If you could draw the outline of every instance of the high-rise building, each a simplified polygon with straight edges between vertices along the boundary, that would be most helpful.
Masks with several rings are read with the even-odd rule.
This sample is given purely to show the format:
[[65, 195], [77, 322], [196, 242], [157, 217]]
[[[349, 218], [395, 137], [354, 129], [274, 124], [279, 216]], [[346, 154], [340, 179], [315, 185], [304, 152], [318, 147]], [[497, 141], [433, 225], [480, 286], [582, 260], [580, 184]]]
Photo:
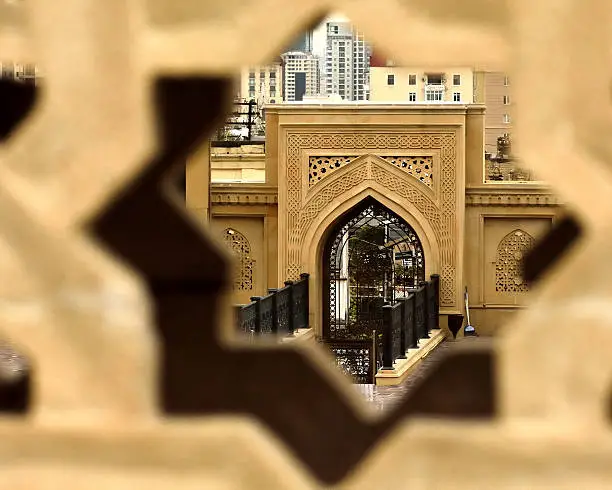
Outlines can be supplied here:
[[282, 101], [283, 97], [282, 91], [283, 87], [283, 74], [282, 65], [280, 60], [268, 65], [255, 67], [248, 67], [243, 69], [241, 75], [240, 91], [239, 98], [246, 100], [254, 100], [259, 103], [278, 103]]
[[293, 101], [302, 101], [304, 96], [317, 96], [320, 92], [320, 81], [319, 58], [311, 53], [307, 53], [298, 51], [293, 51], [282, 54], [283, 63], [284, 99], [286, 102]]
[[357, 31], [349, 22], [328, 22], [326, 26], [326, 51], [324, 81], [325, 85], [325, 93], [329, 95], [338, 94], [345, 100], [369, 100], [369, 63], [370, 49], [362, 34]]
[[313, 30], [308, 30], [297, 38], [291, 46], [287, 52], [297, 51], [301, 52], [308, 53], [312, 52], [313, 48]]

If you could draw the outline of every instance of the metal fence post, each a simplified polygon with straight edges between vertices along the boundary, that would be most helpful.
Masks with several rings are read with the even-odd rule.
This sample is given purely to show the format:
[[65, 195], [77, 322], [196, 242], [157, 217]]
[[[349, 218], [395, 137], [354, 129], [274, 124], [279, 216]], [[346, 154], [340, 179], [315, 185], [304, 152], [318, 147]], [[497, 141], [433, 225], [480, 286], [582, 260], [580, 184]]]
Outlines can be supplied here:
[[277, 294], [276, 296], [277, 289], [273, 288], [268, 288], [268, 294], [272, 296], [272, 302], [273, 306], [272, 309], [273, 313], [272, 318], [272, 330], [273, 334], [278, 334], [278, 322], [277, 299]]
[[250, 297], [250, 301], [255, 303], [255, 325], [254, 334], [259, 335], [261, 334], [261, 308], [260, 303], [261, 297], [257, 296], [253, 296], [255, 297]]
[[393, 307], [390, 305], [386, 305], [382, 307], [383, 315], [383, 365], [382, 369], [387, 370], [393, 370], [393, 349], [392, 326], [392, 317]]
[[288, 316], [288, 336], [294, 336], [295, 327], [294, 324], [294, 281], [284, 281], [284, 285], [289, 287], [289, 293]]
[[302, 273], [299, 278], [305, 282], [304, 287], [305, 291], [304, 295], [305, 309], [305, 313], [304, 324], [308, 329], [310, 326], [309, 319], [310, 305], [309, 298], [309, 278], [310, 274], [306, 273]]
[[406, 359], [407, 343], [407, 299], [400, 299], [401, 307], [401, 318], [400, 341], [400, 354], [397, 359]]
[[431, 279], [434, 285], [435, 303], [435, 316], [436, 320], [435, 321], [436, 329], [440, 329], [440, 311], [439, 313], [440, 307], [440, 275], [436, 274], [431, 275]]
[[424, 340], [429, 338], [430, 327], [429, 306], [429, 296], [428, 291], [430, 287], [428, 281], [421, 281], [420, 285], [422, 289], [423, 298], [423, 302], [424, 308], [423, 306], [424, 321], [425, 319], [424, 326], [424, 330], [423, 332], [424, 336]]
[[369, 377], [372, 384], [375, 384], [375, 378], [377, 371], [377, 345], [376, 330], [372, 330], [372, 335], [370, 353], [369, 360], [370, 358], [370, 366]]
[[408, 330], [409, 348], [418, 348], [418, 344], [419, 338], [417, 330], [416, 321], [416, 293], [410, 293], [407, 300], [408, 306], [408, 311], [410, 312]]

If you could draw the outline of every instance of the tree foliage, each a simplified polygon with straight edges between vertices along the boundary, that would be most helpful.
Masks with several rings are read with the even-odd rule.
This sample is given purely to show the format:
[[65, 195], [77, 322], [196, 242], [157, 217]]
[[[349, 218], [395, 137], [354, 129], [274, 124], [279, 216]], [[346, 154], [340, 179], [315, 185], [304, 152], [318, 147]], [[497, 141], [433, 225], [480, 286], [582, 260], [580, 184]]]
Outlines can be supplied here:
[[383, 227], [364, 226], [357, 231], [354, 236], [349, 238], [349, 269], [350, 281], [352, 285], [358, 285], [361, 287], [380, 287], [384, 279], [385, 271], [391, 271], [391, 264], [388, 250], [380, 250], [377, 245], [384, 245], [384, 231]]

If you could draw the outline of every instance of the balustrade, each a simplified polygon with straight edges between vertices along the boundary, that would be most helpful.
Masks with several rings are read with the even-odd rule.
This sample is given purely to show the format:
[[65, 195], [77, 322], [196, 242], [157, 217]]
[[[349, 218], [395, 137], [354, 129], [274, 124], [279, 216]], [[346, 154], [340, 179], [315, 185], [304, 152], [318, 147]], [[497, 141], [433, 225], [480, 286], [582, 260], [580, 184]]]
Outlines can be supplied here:
[[439, 275], [432, 275], [429, 281], [423, 282], [416, 288], [412, 288], [406, 298], [399, 299], [395, 304], [383, 306], [383, 326], [382, 333], [383, 369], [393, 369], [393, 365], [397, 359], [405, 359], [407, 349], [419, 348], [419, 341], [429, 338], [430, 331], [439, 328]]
[[235, 310], [237, 329], [241, 334], [252, 336], [269, 335], [292, 336], [296, 330], [309, 328], [309, 298], [308, 294], [309, 274], [301, 274], [299, 282], [287, 281], [284, 287], [279, 289], [269, 289], [268, 295], [261, 297], [253, 296], [249, 305], [237, 306]]

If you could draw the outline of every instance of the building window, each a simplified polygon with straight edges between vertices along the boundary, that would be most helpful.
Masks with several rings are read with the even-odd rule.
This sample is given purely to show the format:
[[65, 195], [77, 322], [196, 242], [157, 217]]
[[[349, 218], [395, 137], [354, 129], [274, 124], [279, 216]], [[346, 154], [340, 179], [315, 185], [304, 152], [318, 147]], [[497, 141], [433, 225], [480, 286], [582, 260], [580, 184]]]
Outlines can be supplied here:
[[509, 86], [510, 82], [509, 83], [509, 78], [508, 76], [504, 76], [504, 86]]
[[395, 76], [393, 74], [389, 74], [387, 78], [387, 84], [390, 86], [394, 85], [395, 80]]
[[250, 98], [254, 98], [255, 96], [255, 92], [254, 90], [250, 90], [249, 92], [249, 96]]
[[427, 82], [428, 84], [437, 85], [441, 85], [443, 82], [443, 78], [442, 74], [427, 74], [426, 76]]
[[453, 95], [453, 101], [456, 102], [460, 102], [461, 100], [461, 93], [459, 92], [454, 92]]
[[276, 91], [271, 89], [270, 92], [270, 97], [275, 97], [276, 95]]
[[508, 114], [504, 114], [503, 117], [503, 122], [506, 123], [510, 123], [510, 116]]
[[409, 102], [416, 102], [416, 93], [414, 92], [410, 92], [409, 95]]
[[509, 105], [510, 103], [510, 97], [508, 95], [504, 95], [503, 98], [503, 104], [505, 105]]
[[461, 76], [458, 74], [454, 74], [453, 77], [453, 85], [457, 86], [460, 85], [461, 85]]
[[439, 86], [435, 86], [437, 87], [430, 87], [426, 88], [425, 94], [426, 98], [426, 101], [432, 101], [436, 102], [439, 101], [443, 101], [444, 97], [444, 92], [443, 87]]
[[271, 71], [269, 74], [270, 79], [276, 79], [276, 72]]
[[410, 74], [409, 77], [409, 85], [416, 85], [416, 74]]
[[270, 102], [272, 104], [276, 103], [275, 102], [275, 99], [271, 99]]

